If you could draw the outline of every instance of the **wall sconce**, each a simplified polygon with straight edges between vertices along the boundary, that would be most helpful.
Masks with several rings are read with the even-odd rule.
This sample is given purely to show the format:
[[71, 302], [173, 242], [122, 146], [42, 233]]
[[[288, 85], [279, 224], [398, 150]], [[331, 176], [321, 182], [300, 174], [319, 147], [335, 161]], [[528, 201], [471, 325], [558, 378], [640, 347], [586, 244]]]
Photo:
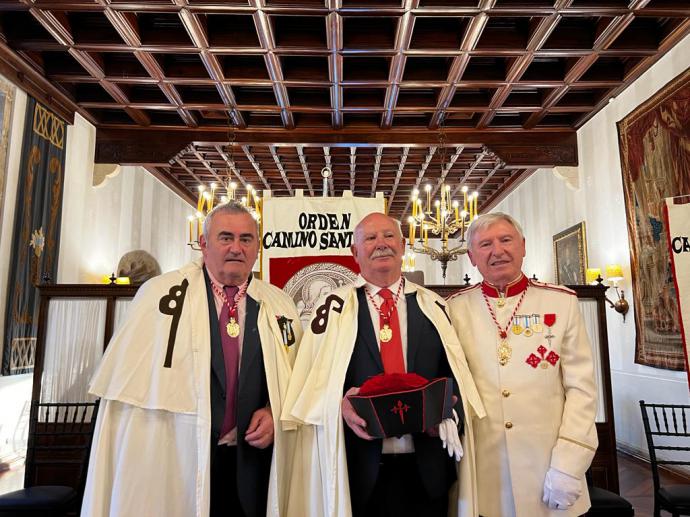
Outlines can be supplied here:
[[[624, 279], [621, 265], [618, 264], [606, 265], [606, 279], [616, 291], [617, 299], [615, 302], [606, 297], [605, 298], [612, 308], [623, 316], [623, 321], [625, 321], [625, 317], [629, 309], [629, 304], [624, 295], [624, 291], [618, 287], [618, 282]], [[588, 268], [586, 271], [586, 283], [592, 285], [601, 285], [603, 281], [600, 268]]]

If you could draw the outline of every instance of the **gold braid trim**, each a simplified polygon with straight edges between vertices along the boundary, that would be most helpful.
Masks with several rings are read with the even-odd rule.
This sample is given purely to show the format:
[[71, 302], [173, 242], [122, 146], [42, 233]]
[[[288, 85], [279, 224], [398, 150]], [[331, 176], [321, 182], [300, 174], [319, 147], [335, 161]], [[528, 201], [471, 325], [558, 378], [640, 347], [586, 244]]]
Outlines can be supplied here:
[[596, 448], [593, 447], [584, 443], [567, 437], [561, 436], [559, 436], [558, 439], [562, 439], [562, 440], [570, 442], [594, 452], [596, 452]]

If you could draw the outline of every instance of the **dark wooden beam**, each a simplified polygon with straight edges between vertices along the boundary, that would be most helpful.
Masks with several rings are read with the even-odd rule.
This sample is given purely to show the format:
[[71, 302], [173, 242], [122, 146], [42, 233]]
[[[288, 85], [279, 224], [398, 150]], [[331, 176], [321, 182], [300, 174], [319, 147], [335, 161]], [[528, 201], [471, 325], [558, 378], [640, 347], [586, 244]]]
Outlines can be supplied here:
[[[446, 145], [452, 146], [472, 144], [486, 144], [509, 166], [520, 167], [535, 167], [565, 165], [577, 165], [577, 137], [575, 131], [545, 131], [537, 130], [503, 131], [499, 130], [485, 131], [458, 129], [444, 129]], [[167, 164], [174, 155], [191, 143], [214, 145], [228, 142], [227, 130], [221, 128], [211, 131], [142, 129], [129, 130], [113, 129], [99, 129], [97, 133], [96, 163], [147, 164]], [[425, 147], [439, 143], [438, 131], [422, 132], [411, 130], [364, 131], [358, 130], [325, 131], [296, 129], [275, 131], [235, 130], [235, 145], [291, 145], [343, 147], [356, 146], [396, 146]]]

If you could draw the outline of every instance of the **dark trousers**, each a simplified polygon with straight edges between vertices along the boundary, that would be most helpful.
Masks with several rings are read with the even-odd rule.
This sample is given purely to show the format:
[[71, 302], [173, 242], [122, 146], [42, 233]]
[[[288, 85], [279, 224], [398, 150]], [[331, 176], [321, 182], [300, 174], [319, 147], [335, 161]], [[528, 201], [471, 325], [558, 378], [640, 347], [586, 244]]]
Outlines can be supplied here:
[[212, 448], [210, 484], [211, 482], [210, 497], [210, 517], [228, 517], [229, 515], [243, 517], [244, 513], [242, 509], [238, 494], [237, 483], [237, 446], [232, 446], [220, 445]]
[[430, 498], [424, 489], [415, 459], [414, 454], [382, 454], [378, 478], [364, 512], [355, 512], [353, 517], [446, 517], [448, 508], [448, 494], [437, 498]]

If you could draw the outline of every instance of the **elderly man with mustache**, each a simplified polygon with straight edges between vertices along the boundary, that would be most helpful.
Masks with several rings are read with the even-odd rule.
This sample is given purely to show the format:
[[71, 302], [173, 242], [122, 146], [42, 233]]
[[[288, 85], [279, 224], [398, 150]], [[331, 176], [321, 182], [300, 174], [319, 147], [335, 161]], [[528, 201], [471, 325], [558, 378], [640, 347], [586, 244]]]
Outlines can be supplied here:
[[[476, 515], [473, 494], [472, 416], [483, 416], [483, 409], [461, 348], [446, 312], [445, 302], [432, 292], [401, 278], [401, 268], [404, 240], [397, 222], [382, 213], [371, 213], [356, 226], [351, 251], [362, 272], [354, 284], [337, 289], [320, 300], [304, 336], [288, 390], [282, 418], [283, 422], [303, 424], [303, 455], [294, 462], [290, 498], [290, 515], [311, 516], [446, 516], [449, 512], [449, 491], [459, 476], [462, 482], [452, 501], [450, 514]], [[426, 378], [453, 377], [459, 389], [458, 412], [466, 422], [463, 438], [465, 458], [458, 464], [449, 456], [437, 434], [415, 433], [396, 438], [374, 439], [368, 432], [365, 421], [356, 412], [346, 396], [357, 394], [362, 383], [376, 374], [413, 372]]]

